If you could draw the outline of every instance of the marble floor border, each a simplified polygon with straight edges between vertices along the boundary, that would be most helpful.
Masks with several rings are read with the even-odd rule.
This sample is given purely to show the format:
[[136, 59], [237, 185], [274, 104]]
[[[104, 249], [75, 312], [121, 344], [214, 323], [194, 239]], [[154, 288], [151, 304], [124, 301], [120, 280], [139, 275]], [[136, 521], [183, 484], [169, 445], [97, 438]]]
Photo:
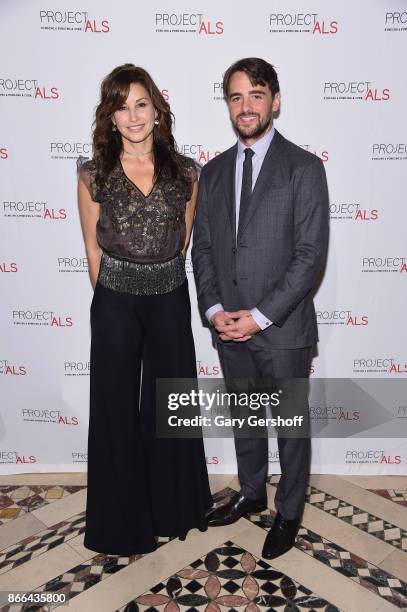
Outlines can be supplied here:
[[359, 507], [374, 516], [407, 531], [407, 511], [388, 500], [373, 493], [368, 490], [348, 481], [346, 481], [334, 475], [311, 475], [309, 478], [309, 485], [346, 503], [350, 506]]
[[[308, 504], [312, 505], [342, 521], [347, 523], [390, 545], [403, 551], [407, 551], [407, 530], [365, 509], [365, 503], [362, 508], [363, 499], [359, 499], [359, 506], [355, 505], [343, 499], [345, 496], [348, 500], [350, 496], [346, 494], [341, 486], [341, 497], [337, 496], [317, 487], [314, 480], [310, 479], [310, 484], [307, 489], [306, 500]], [[364, 495], [370, 495], [379, 499], [379, 502], [384, 502], [393, 506], [392, 502], [387, 501], [365, 491], [363, 491]], [[321, 486], [329, 486], [325, 480], [316, 482]], [[269, 477], [269, 484], [275, 485], [275, 477]], [[402, 509], [396, 507], [397, 514], [403, 515]], [[330, 486], [328, 490], [332, 491], [334, 487]], [[371, 498], [367, 506], [371, 507]], [[398, 522], [405, 522], [400, 519]]]

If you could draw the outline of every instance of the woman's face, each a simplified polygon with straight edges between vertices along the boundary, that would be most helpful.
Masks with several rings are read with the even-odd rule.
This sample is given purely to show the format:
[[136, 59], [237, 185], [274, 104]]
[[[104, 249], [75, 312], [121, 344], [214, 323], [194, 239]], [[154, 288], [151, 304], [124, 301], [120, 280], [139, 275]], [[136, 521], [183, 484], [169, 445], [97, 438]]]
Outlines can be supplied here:
[[132, 83], [129, 90], [129, 94], [122, 107], [113, 113], [112, 120], [123, 139], [135, 143], [140, 143], [152, 137], [152, 133], [154, 128], [154, 120], [158, 116], [147, 90], [140, 83]]

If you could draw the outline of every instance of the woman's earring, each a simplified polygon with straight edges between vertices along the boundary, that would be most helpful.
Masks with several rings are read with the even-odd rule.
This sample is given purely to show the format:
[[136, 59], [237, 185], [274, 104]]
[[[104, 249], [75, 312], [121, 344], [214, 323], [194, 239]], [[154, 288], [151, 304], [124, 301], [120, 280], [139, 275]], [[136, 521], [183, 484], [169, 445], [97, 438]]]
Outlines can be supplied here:
[[112, 130], [113, 132], [117, 131], [117, 128], [115, 124], [112, 125]]
[[154, 120], [154, 124], [157, 125], [159, 124], [159, 119], [157, 118]]

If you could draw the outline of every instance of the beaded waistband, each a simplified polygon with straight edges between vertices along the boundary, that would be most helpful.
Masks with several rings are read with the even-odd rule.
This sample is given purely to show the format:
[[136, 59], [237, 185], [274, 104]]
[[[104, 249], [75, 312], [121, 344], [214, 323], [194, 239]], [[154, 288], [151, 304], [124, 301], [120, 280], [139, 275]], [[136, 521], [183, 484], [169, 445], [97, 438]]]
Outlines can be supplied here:
[[100, 270], [98, 280], [104, 287], [117, 291], [139, 295], [146, 295], [163, 294], [172, 291], [181, 285], [184, 281], [186, 277], [185, 268], [185, 260], [181, 254], [168, 261], [161, 263], [136, 263], [126, 260], [122, 260], [111, 256], [104, 252], [101, 259]]

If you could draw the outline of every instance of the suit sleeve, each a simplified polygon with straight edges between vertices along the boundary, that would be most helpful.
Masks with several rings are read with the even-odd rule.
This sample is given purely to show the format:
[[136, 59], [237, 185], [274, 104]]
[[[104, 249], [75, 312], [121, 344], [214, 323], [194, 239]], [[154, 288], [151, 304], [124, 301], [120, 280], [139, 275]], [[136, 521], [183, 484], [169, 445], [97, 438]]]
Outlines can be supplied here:
[[328, 241], [329, 201], [325, 170], [322, 161], [316, 158], [303, 171], [294, 190], [294, 212], [293, 227], [294, 237], [292, 258], [284, 274], [273, 288], [256, 306], [263, 313], [276, 325], [281, 327], [300, 302], [314, 287], [324, 266]]
[[202, 171], [199, 182], [199, 186], [196, 213], [193, 236], [193, 244], [191, 253], [199, 306], [202, 317], [209, 308], [222, 301], [218, 293], [215, 268], [213, 264], [210, 229], [208, 213], [208, 198], [205, 171]]

